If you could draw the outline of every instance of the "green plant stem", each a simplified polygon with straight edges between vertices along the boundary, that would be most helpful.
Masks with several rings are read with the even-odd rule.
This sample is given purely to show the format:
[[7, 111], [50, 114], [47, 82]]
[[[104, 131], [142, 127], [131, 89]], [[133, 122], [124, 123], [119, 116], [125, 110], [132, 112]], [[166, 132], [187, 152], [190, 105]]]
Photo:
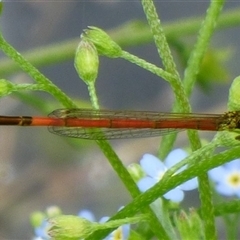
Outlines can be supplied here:
[[[218, 18], [223, 5], [224, 1], [218, 1], [220, 2], [213, 1], [208, 9], [207, 14], [201, 26], [196, 44], [192, 52], [188, 61], [188, 65], [185, 71], [183, 83], [184, 83], [184, 88], [186, 92], [187, 97], [190, 97], [194, 85], [196, 81], [196, 77], [199, 71], [200, 65], [206, 51], [212, 35], [216, 26], [216, 22]], [[160, 149], [159, 156], [162, 159], [164, 159], [171, 148], [176, 138], [174, 135], [164, 136]], [[189, 138], [191, 143], [192, 150], [198, 149], [201, 145], [198, 137], [196, 131], [188, 131]], [[175, 112], [181, 110], [177, 98], [173, 108]]]
[[[238, 146], [217, 155], [209, 159], [202, 159], [200, 162], [199, 156], [195, 164], [190, 166], [189, 168], [176, 175], [167, 178], [164, 178], [153, 187], [134, 199], [131, 203], [126, 206], [112, 217], [111, 216], [111, 220], [116, 219], [120, 219], [125, 217], [129, 217], [133, 216], [141, 210], [145, 206], [147, 206], [161, 196], [170, 190], [178, 186], [184, 182], [196, 176], [201, 175], [209, 170], [218, 166], [222, 165], [227, 162], [240, 157], [240, 147]], [[87, 240], [94, 239], [100, 239], [110, 233], [109, 231], [104, 231], [100, 234], [96, 232], [89, 237], [88, 236]], [[193, 155], [189, 156], [189, 162], [194, 161], [190, 159], [197, 159], [193, 152]]]
[[167, 42], [166, 36], [165, 34], [161, 23], [152, 0], [142, 0], [142, 5], [152, 33], [153, 35], [154, 41], [158, 51], [159, 56], [162, 60], [164, 67], [166, 71], [174, 75], [176, 79], [176, 81], [180, 81], [180, 78], [170, 50], [170, 48]]
[[[35, 48], [22, 53], [25, 58], [35, 66], [47, 66], [58, 63], [73, 59], [75, 52], [79, 42], [79, 38], [73, 39], [57, 43], [51, 44], [47, 46]], [[144, 44], [148, 43], [152, 41], [152, 35], [149, 29], [149, 27], [145, 22], [136, 20], [137, 21], [131, 21], [124, 24], [108, 31], [109, 35], [122, 47], [135, 46], [140, 44]], [[164, 28], [167, 38], [171, 38], [182, 37], [191, 35], [196, 34], [200, 26], [202, 21], [202, 17], [196, 17], [192, 18], [180, 19], [176, 21], [164, 24]], [[234, 10], [227, 11], [220, 16], [216, 29], [221, 30], [231, 27], [238, 26], [240, 23], [240, 8], [234, 8]], [[0, 64], [1, 76], [17, 72], [20, 70], [18, 65], [8, 59], [1, 59]]]
[[201, 202], [201, 211], [203, 222], [205, 233], [205, 238], [208, 239], [217, 239], [217, 235], [216, 230], [214, 212], [214, 208], [212, 200], [212, 192], [209, 181], [207, 173], [203, 173], [198, 177], [199, 189], [199, 195]]
[[[196, 81], [196, 77], [199, 71], [200, 65], [203, 59], [205, 53], [209, 44], [211, 37], [215, 29], [216, 23], [219, 16], [225, 0], [219, 1], [215, 1], [213, 0], [208, 8], [206, 16], [204, 20], [200, 29], [198, 39], [188, 61], [188, 65], [185, 71], [184, 80], [183, 80], [186, 93], [188, 97], [191, 95], [193, 87]], [[215, 226], [214, 209], [212, 199], [212, 194], [210, 185], [207, 173], [204, 173], [198, 177], [199, 187], [199, 194], [201, 202], [202, 216], [204, 222], [204, 226], [205, 234], [206, 239], [217, 239], [216, 227]], [[199, 147], [202, 145], [198, 142]]]
[[[141, 193], [140, 192], [134, 181], [125, 167], [120, 159], [114, 151], [108, 141], [102, 140], [96, 140], [97, 143], [107, 158], [112, 167], [116, 172], [123, 183], [133, 198], [139, 195]], [[94, 82], [87, 82], [91, 103], [93, 107], [93, 108], [98, 110], [100, 107], [98, 103], [98, 98], [97, 96]]]
[[[6, 42], [2, 36], [0, 36], [0, 47], [4, 52], [8, 56], [16, 62], [20, 67], [24, 71], [28, 74], [35, 80], [37, 84], [33, 86], [36, 91], [35, 87], [39, 86], [39, 90], [43, 88], [51, 94], [60, 102], [66, 107], [73, 108], [77, 107], [71, 99], [66, 95], [56, 86], [47, 78], [42, 74], [33, 66], [26, 60], [10, 45]], [[111, 164], [116, 171], [127, 188], [133, 197], [139, 195], [140, 192], [135, 183], [132, 179], [130, 175], [112, 148], [110, 144], [106, 141], [97, 141], [99, 146], [105, 155], [109, 160]], [[168, 239], [164, 229], [158, 226], [158, 230], [156, 224], [156, 220], [154, 225], [157, 230], [153, 232], [155, 232], [157, 236], [163, 237], [163, 239]], [[152, 214], [152, 219], [156, 216], [152, 213], [150, 207], [148, 212]], [[24, 85], [25, 89], [29, 85]], [[93, 103], [98, 107], [97, 106], [97, 102]], [[92, 92], [92, 95], [96, 94]], [[94, 96], [91, 97], [94, 99]]]
[[[171, 52], [169, 47], [160, 21], [157, 14], [152, 0], [142, 0], [142, 4], [150, 27], [153, 34], [154, 40], [158, 50], [159, 55], [161, 58], [164, 66], [167, 72], [171, 73], [174, 77], [173, 81], [170, 82], [172, 88], [175, 96], [175, 102], [177, 103], [177, 107], [173, 107], [173, 111], [184, 112], [190, 112], [191, 110], [190, 104], [189, 102], [179, 75], [172, 57]], [[173, 143], [177, 136], [172, 135], [171, 137], [165, 137], [162, 142], [159, 154], [160, 158], [164, 159], [169, 151], [172, 147]], [[196, 149], [201, 146], [200, 141], [198, 135], [196, 131], [188, 131], [190, 143], [192, 149]]]
[[[133, 179], [128, 171], [125, 167], [120, 159], [114, 151], [108, 141], [100, 140], [96, 141], [100, 148], [119, 177], [133, 198], [134, 198], [140, 195], [141, 193]], [[148, 214], [149, 218], [149, 223], [153, 232], [157, 236], [161, 239], [165, 239], [168, 240], [169, 238], [165, 230], [161, 224], [158, 220], [153, 211], [149, 206], [147, 206], [141, 211], [144, 213]], [[99, 109], [98, 99], [97, 96], [95, 86], [93, 82], [89, 82], [91, 83], [88, 83], [88, 88], [91, 101], [92, 105], [95, 109]]]
[[[206, 51], [212, 35], [213, 34], [220, 11], [222, 9], [223, 1], [218, 2], [214, 1], [209, 8], [205, 19], [201, 26], [199, 33], [198, 39], [194, 48], [188, 61], [188, 66], [185, 72], [184, 80], [183, 81], [187, 96], [189, 97], [191, 95], [194, 83], [196, 82], [196, 75], [198, 72], [201, 62]], [[164, 136], [161, 145], [158, 155], [159, 155], [160, 159], [164, 159], [168, 153], [171, 149], [176, 138], [176, 135], [173, 134], [168, 136]], [[196, 131], [188, 131], [188, 135], [191, 143], [192, 150], [196, 150], [201, 146], [198, 135]], [[178, 111], [180, 110], [178, 101], [176, 101], [173, 107], [174, 111]], [[220, 18], [218, 24], [219, 27], [223, 23], [220, 16]]]
[[[110, 144], [106, 141], [96, 141], [100, 148], [101, 149], [108, 160], [112, 167], [115, 171], [133, 198], [134, 198], [140, 195], [140, 191], [133, 180], [129, 173], [119, 158], [113, 150]], [[165, 231], [163, 227], [156, 217], [152, 210], [149, 206], [146, 206], [140, 210], [140, 211], [149, 215], [149, 223], [154, 234], [161, 239], [169, 239], [169, 238]]]
[[170, 73], [166, 71], [161, 68], [160, 68], [153, 64], [148, 62], [147, 61], [136, 56], [131, 54], [131, 53], [124, 51], [122, 51], [122, 58], [139, 66], [142, 68], [147, 70], [160, 77], [164, 79], [168, 82], [172, 84], [175, 80], [175, 76]]
[[103, 229], [110, 228], [110, 229], [118, 227], [125, 224], [133, 224], [141, 222], [144, 222], [148, 220], [148, 219], [147, 215], [144, 215], [142, 214], [134, 217], [121, 219], [117, 220], [113, 220], [108, 222], [102, 223], [94, 223], [97, 227], [99, 229]]
[[91, 103], [94, 109], [99, 109], [100, 107], [98, 102], [97, 93], [96, 95], [96, 90], [94, 82], [90, 82], [86, 85], [88, 86], [88, 90], [90, 98]]
[[235, 212], [235, 214], [231, 215], [223, 216], [224, 219], [226, 224], [225, 223], [226, 227], [226, 235], [227, 235], [226, 239], [236, 239], [237, 235], [238, 235], [239, 225], [239, 219], [240, 215]]
[[66, 107], [71, 108], [77, 107], [76, 106], [72, 100], [65, 94], [55, 85], [46, 77], [42, 74], [19, 53], [9, 44], [6, 42], [2, 35], [0, 35], [0, 49], [8, 56], [19, 65], [21, 69], [25, 72], [39, 85], [40, 85], [44, 86], [45, 90], [49, 93]]
[[[68, 108], [75, 108], [77, 107], [73, 101], [56, 86], [47, 78], [42, 74], [32, 65], [15, 50], [12, 46], [7, 43], [0, 34], [0, 49], [8, 56], [19, 65], [22, 70], [31, 76], [36, 83], [37, 83], [34, 87], [38, 85], [42, 91], [44, 85], [45, 92], [46, 91], [53, 95], [63, 105]], [[116, 171], [125, 184], [125, 185], [133, 197], [139, 195], [140, 192], [136, 185], [116, 154], [108, 142], [104, 141], [97, 141], [99, 146], [105, 155], [109, 160], [113, 167]], [[165, 239], [169, 239], [163, 228], [158, 222], [156, 217], [153, 213], [149, 207], [147, 211], [151, 217], [150, 220], [152, 227], [153, 232], [160, 238]], [[97, 104], [97, 102], [94, 103]]]
[[164, 31], [152, 0], [142, 0], [142, 5], [150, 27], [152, 32], [153, 36], [159, 55], [162, 60], [164, 67], [168, 73], [172, 74], [173, 78], [169, 81], [173, 90], [176, 100], [176, 101], [179, 105], [179, 108], [180, 112], [190, 112], [191, 108], [187, 98], [179, 75], [176, 68], [170, 49], [169, 45], [168, 45]]
[[187, 96], [189, 97], [191, 94], [196, 81], [196, 78], [200, 68], [203, 59], [208, 47], [211, 38], [215, 29], [217, 21], [224, 3], [224, 1], [212, 1], [212, 2], [209, 8], [208, 8], [206, 17], [202, 23], [201, 27], [199, 32], [198, 39], [190, 56], [188, 60], [187, 67], [184, 73], [184, 77], [183, 81]]
[[[222, 216], [222, 215], [238, 213], [240, 212], [240, 200], [236, 199], [232, 200], [231, 201], [222, 203], [215, 205], [214, 210], [214, 215], [217, 216]], [[199, 212], [200, 214], [202, 213], [200, 212]]]
[[[191, 108], [179, 75], [172, 57], [171, 52], [169, 47], [162, 27], [154, 6], [152, 0], [142, 0], [142, 4], [152, 32], [153, 34], [154, 40], [158, 50], [159, 55], [167, 72], [171, 73], [174, 77], [173, 81], [170, 82], [175, 96], [175, 102], [177, 102], [177, 108], [173, 108], [173, 111], [177, 110], [179, 112], [190, 112]], [[172, 147], [173, 143], [176, 138], [176, 134], [169, 137], [165, 137], [162, 142], [159, 154], [161, 159], [164, 159]], [[189, 138], [192, 149], [197, 149], [200, 145], [201, 147], [197, 132], [191, 131], [189, 133]]]

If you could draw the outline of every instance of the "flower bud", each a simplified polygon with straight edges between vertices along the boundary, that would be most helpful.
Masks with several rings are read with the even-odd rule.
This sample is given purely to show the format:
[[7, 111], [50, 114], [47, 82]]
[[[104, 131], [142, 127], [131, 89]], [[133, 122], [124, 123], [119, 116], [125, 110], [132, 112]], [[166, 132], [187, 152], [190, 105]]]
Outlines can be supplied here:
[[127, 167], [127, 169], [128, 171], [135, 182], [137, 182], [146, 175], [145, 173], [139, 164], [133, 163], [131, 164]]
[[211, 49], [206, 52], [202, 62], [199, 70], [200, 70], [197, 76], [197, 80], [200, 85], [201, 88], [207, 92], [211, 89], [211, 85], [214, 81], [215, 82], [219, 84], [222, 84], [228, 80], [229, 76], [229, 72], [227, 68], [226, 68], [224, 64], [230, 57], [231, 53], [229, 49]]
[[203, 239], [203, 230], [201, 220], [196, 211], [192, 209], [191, 208], [191, 212], [188, 215], [186, 212], [182, 211], [180, 211], [179, 216], [175, 215], [174, 220], [175, 223], [181, 237], [181, 239]]
[[32, 226], [35, 227], [39, 227], [45, 218], [45, 214], [39, 211], [35, 211], [37, 212], [33, 212], [30, 217], [30, 221]]
[[50, 227], [48, 231], [49, 236], [54, 239], [63, 240], [75, 240], [83, 239], [87, 237], [95, 230], [96, 230], [94, 226], [96, 225], [95, 223], [91, 222], [84, 218], [76, 217], [78, 216], [66, 215], [62, 215], [49, 219]]
[[62, 213], [61, 209], [57, 206], [49, 206], [46, 210], [46, 214], [48, 218], [50, 218], [61, 215]]
[[197, 232], [200, 237], [201, 235], [201, 234], [203, 231], [203, 224], [200, 217], [197, 212], [194, 208], [190, 208], [189, 215], [191, 221], [192, 227], [192, 229], [196, 234]]
[[96, 79], [98, 74], [99, 60], [97, 51], [94, 45], [88, 40], [83, 37], [82, 37], [77, 49], [74, 62], [75, 68], [78, 73], [79, 77], [87, 84], [91, 82], [95, 82]]
[[93, 43], [97, 49], [98, 53], [105, 56], [112, 58], [114, 58], [121, 57], [122, 53], [122, 50], [120, 46], [115, 42], [112, 39], [108, 34], [101, 29], [96, 27], [91, 26], [89, 29], [85, 30], [84, 37], [85, 37]]

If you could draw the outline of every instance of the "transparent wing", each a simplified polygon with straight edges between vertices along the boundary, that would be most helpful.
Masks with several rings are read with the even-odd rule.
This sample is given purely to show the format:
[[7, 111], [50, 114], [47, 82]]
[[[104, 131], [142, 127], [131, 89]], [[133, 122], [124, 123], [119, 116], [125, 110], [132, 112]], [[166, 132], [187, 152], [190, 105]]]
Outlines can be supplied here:
[[132, 128], [122, 129], [110, 128], [94, 129], [89, 129], [78, 127], [53, 127], [49, 126], [49, 131], [53, 133], [58, 135], [76, 138], [88, 139], [93, 140], [119, 139], [136, 138], [151, 137], [155, 137], [164, 135], [184, 130], [185, 129], [138, 129]]
[[[180, 122], [182, 125], [186, 123], [186, 128], [192, 120], [197, 128], [202, 120], [207, 118], [212, 119], [211, 123], [215, 124], [216, 120], [222, 115], [214, 114], [193, 114], [171, 113], [148, 112], [140, 111], [119, 111], [103, 110], [81, 109], [58, 109], [51, 113], [49, 117], [63, 118], [66, 119], [66, 126], [49, 126], [49, 131], [55, 134], [68, 137], [99, 140], [102, 139], [116, 139], [148, 137], [155, 137], [181, 131], [185, 129], [180, 127], [174, 129], [174, 123], [178, 124]], [[67, 119], [78, 119], [81, 121], [89, 122], [89, 128], [80, 127], [76, 126], [72, 127], [67, 125]], [[154, 128], [156, 122], [158, 123], [168, 123], [163, 125], [168, 127], [162, 127]], [[107, 126], [98, 126], [96, 122], [100, 120], [103, 120]], [[135, 119], [138, 125], [134, 126], [128, 127], [129, 124], [135, 121]], [[154, 126], [152, 127], [146, 127], [146, 123], [148, 122]], [[114, 127], [116, 123], [122, 127]], [[144, 128], [140, 128], [143, 124]]]

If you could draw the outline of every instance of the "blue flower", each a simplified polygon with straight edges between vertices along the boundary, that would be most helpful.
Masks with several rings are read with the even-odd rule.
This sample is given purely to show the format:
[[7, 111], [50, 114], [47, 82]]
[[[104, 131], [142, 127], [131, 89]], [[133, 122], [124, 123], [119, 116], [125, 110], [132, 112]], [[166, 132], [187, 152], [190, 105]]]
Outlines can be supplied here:
[[[130, 232], [130, 224], [126, 224], [119, 227], [107, 236], [104, 240], [127, 240], [129, 236]], [[86, 219], [90, 221], [96, 221], [95, 218], [94, 214], [90, 211], [85, 209], [83, 210], [81, 210], [78, 215], [79, 216]], [[99, 222], [102, 223], [106, 222], [109, 218], [108, 216], [104, 216], [106, 217], [102, 217]]]
[[48, 240], [50, 240], [50, 237], [47, 232], [48, 232], [49, 224], [47, 220], [45, 220], [47, 219], [43, 220], [42, 224], [34, 229], [36, 239], [35, 237], [35, 239]]
[[[170, 152], [170, 153], [167, 157], [164, 164], [161, 160], [154, 156], [150, 154], [145, 154], [140, 161], [140, 164], [147, 176], [143, 177], [138, 183], [138, 186], [141, 191], [144, 192], [155, 185], [158, 181], [160, 181], [163, 176], [167, 170], [182, 160], [187, 157], [187, 153], [181, 149], [177, 149]], [[183, 191], [193, 190], [193, 189], [197, 188], [198, 184], [197, 180], [198, 179], [194, 178], [190, 180], [189, 180], [175, 188], [163, 195], [164, 197], [165, 198], [174, 202], [178, 202], [182, 201], [184, 197], [184, 193]], [[179, 172], [183, 171], [186, 167], [186, 166], [181, 168], [178, 172]]]
[[85, 209], [81, 210], [78, 214], [78, 216], [86, 219], [93, 222], [96, 221], [94, 214], [89, 210]]
[[240, 198], [240, 158], [225, 164], [222, 166], [217, 167], [213, 169], [208, 172], [209, 176], [216, 184], [215, 188], [217, 192], [218, 192], [223, 195], [227, 196], [231, 196], [235, 195]]

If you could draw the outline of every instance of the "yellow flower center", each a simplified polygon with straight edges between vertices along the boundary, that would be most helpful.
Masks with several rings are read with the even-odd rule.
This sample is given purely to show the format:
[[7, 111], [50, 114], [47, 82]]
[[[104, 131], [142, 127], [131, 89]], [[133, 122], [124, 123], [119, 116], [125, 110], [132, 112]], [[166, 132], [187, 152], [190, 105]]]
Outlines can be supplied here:
[[111, 239], [116, 240], [122, 240], [123, 238], [122, 227], [120, 227], [114, 231], [113, 234], [113, 238]]
[[230, 185], [235, 188], [236, 188], [240, 187], [240, 172], [235, 172], [231, 173], [231, 175], [229, 175], [227, 180]]

